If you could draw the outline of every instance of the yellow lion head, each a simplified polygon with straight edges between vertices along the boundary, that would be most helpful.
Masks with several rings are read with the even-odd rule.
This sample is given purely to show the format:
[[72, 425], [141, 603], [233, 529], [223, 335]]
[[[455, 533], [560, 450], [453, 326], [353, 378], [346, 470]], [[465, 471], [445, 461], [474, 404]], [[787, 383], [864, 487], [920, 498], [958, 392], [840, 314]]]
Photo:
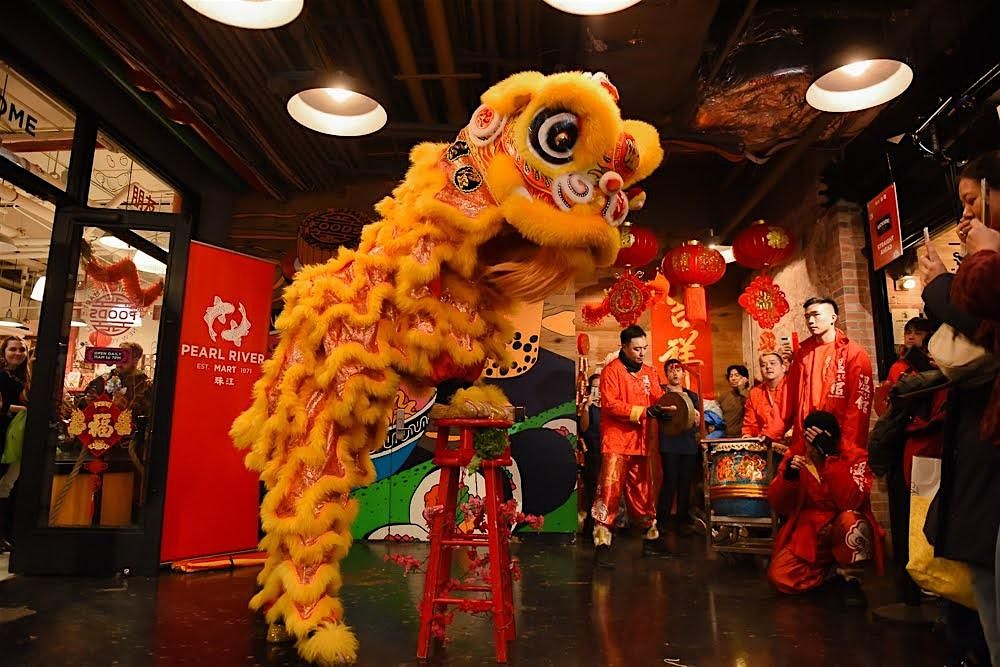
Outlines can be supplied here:
[[[633, 185], [650, 174], [664, 159], [656, 129], [646, 123], [621, 119], [617, 91], [603, 73], [566, 72], [547, 76], [536, 72], [522, 72], [497, 83], [481, 96], [482, 103], [455, 141], [446, 148], [441, 162], [449, 176], [446, 190], [437, 197], [474, 215], [485, 209], [497, 210], [504, 223], [495, 237], [480, 251], [480, 262], [487, 277], [523, 298], [539, 297], [553, 285], [538, 286], [537, 274], [546, 273], [553, 283], [597, 266], [609, 266], [614, 262], [620, 245], [618, 228], [631, 210], [640, 207], [644, 197]], [[514, 273], [519, 273], [520, 289], [509, 283]]]

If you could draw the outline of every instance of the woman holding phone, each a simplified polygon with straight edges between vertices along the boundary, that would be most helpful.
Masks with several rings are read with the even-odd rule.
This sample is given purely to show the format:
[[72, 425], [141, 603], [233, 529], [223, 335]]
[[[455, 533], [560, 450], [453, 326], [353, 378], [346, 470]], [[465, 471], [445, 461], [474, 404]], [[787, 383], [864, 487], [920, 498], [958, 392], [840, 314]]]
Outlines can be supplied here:
[[[1000, 527], [1000, 377], [977, 387], [955, 386], [947, 406], [942, 468], [936, 515], [929, 514], [926, 531], [935, 546], [935, 554], [969, 564], [978, 612], [993, 664], [1000, 664], [1000, 611], [996, 578]], [[957, 189], [963, 212], [957, 232], [967, 251], [956, 276], [948, 274], [934, 248], [927, 243], [918, 260], [925, 286], [923, 296], [928, 315], [951, 325], [958, 332], [980, 344], [995, 355], [1000, 354], [1000, 224], [1000, 150], [973, 159], [961, 172]]]

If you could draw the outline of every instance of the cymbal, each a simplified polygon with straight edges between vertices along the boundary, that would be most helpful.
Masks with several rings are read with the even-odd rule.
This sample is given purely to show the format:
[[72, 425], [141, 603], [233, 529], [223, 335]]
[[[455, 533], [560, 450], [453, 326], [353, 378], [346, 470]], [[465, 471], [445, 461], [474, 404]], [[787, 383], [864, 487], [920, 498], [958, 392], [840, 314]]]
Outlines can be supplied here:
[[661, 407], [676, 407], [675, 411], [670, 412], [670, 420], [660, 420], [660, 433], [669, 436], [677, 436], [689, 431], [695, 426], [695, 407], [686, 392], [680, 392], [666, 391], [656, 404]]

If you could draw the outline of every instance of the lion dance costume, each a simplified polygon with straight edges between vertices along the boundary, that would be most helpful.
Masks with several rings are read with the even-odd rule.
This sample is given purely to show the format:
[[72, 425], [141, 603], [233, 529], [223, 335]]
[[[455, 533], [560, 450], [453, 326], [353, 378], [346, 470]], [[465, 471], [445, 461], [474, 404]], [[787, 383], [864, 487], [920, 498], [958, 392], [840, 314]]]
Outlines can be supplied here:
[[[351, 545], [350, 525], [359, 510], [350, 490], [373, 482], [375, 474], [368, 451], [383, 445], [400, 382], [419, 388], [452, 379], [476, 380], [488, 358], [503, 360], [511, 328], [505, 319], [515, 303], [539, 300], [561, 288], [580, 272], [612, 264], [619, 249], [619, 227], [638, 197], [630, 186], [652, 172], [664, 157], [656, 130], [642, 122], [621, 120], [615, 88], [603, 74], [523, 72], [490, 87], [471, 120], [452, 144], [420, 144], [411, 151], [411, 166], [404, 181], [376, 207], [382, 219], [365, 227], [358, 250], [343, 249], [326, 264], [304, 268], [285, 292], [285, 308], [277, 323], [282, 339], [254, 389], [253, 405], [232, 426], [236, 446], [249, 449], [246, 466], [259, 472], [268, 489], [261, 511], [267, 557], [251, 607], [265, 612], [267, 621], [295, 638], [302, 658], [324, 664], [355, 661], [358, 642], [344, 621], [339, 563]], [[497, 387], [473, 386], [455, 393], [449, 415], [492, 416], [509, 405]]]

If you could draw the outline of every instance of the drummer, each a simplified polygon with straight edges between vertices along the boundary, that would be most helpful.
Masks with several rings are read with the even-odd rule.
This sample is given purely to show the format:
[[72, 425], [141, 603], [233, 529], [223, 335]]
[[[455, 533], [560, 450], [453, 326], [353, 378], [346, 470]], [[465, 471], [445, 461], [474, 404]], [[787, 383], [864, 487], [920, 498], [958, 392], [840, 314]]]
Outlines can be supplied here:
[[[661, 423], [659, 439], [659, 449], [663, 473], [663, 480], [659, 494], [657, 514], [660, 521], [661, 530], [668, 530], [672, 525], [679, 535], [686, 536], [692, 533], [690, 510], [691, 487], [697, 465], [701, 401], [696, 393], [684, 387], [685, 367], [679, 359], [670, 359], [663, 365], [667, 381], [664, 391], [681, 394], [689, 398], [688, 417], [678, 433], [672, 435]], [[676, 497], [677, 514], [672, 517], [671, 512]], [[671, 418], [675, 424], [680, 418], [679, 412]]]
[[763, 434], [767, 425], [779, 409], [784, 399], [787, 363], [778, 351], [762, 352], [758, 361], [762, 382], [756, 385], [750, 390], [745, 409], [741, 432], [743, 437], [756, 437]]

